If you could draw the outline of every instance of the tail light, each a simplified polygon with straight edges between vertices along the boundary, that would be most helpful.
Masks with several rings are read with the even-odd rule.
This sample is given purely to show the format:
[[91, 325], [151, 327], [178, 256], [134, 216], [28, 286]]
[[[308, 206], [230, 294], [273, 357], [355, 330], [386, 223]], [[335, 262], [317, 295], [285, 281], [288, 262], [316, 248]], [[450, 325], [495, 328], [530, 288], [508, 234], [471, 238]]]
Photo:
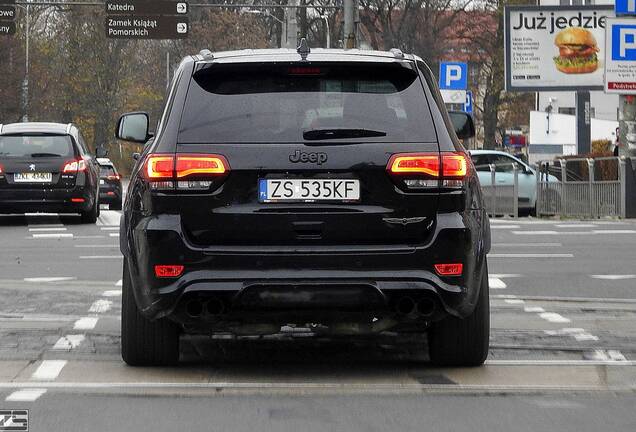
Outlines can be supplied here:
[[461, 276], [463, 272], [463, 263], [448, 263], [446, 264], [435, 264], [434, 267], [438, 275], [443, 276]]
[[4, 166], [0, 165], [0, 175], [4, 174], [3, 173], [3, 167]]
[[171, 190], [176, 188], [182, 190], [207, 190], [215, 179], [222, 178], [228, 174], [230, 170], [229, 164], [224, 156], [212, 154], [179, 154], [175, 155], [151, 154], [146, 159], [143, 169], [143, 177], [150, 182], [152, 189]]
[[443, 152], [441, 153], [414, 153], [396, 154], [392, 156], [387, 165], [387, 170], [390, 174], [402, 177], [404, 184], [410, 189], [418, 189], [444, 187], [463, 187], [463, 180], [468, 176], [468, 157], [463, 153]]
[[70, 161], [66, 162], [62, 170], [63, 174], [75, 174], [79, 172], [84, 172], [87, 168], [86, 162], [83, 158]]
[[155, 271], [155, 276], [158, 278], [177, 278], [183, 273], [184, 267], [183, 265], [155, 265], [154, 269]]
[[111, 175], [107, 176], [107, 179], [110, 180], [120, 180], [120, 175]]

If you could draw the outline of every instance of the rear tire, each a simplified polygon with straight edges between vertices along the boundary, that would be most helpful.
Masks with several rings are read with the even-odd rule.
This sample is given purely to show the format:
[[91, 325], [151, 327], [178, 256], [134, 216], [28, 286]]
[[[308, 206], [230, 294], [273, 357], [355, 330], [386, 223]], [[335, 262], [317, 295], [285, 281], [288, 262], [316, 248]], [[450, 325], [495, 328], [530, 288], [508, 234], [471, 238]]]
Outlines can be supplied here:
[[82, 223], [91, 224], [95, 224], [100, 214], [100, 207], [98, 198], [96, 197], [93, 207], [89, 211], [85, 212], [81, 212], [81, 217]]
[[487, 358], [489, 347], [489, 333], [490, 325], [488, 269], [485, 263], [477, 305], [472, 314], [463, 319], [450, 316], [433, 325], [428, 334], [430, 360], [434, 364], [442, 366], [481, 366]]
[[144, 317], [139, 311], [135, 300], [127, 264], [124, 259], [122, 286], [122, 309], [121, 332], [121, 346], [122, 358], [129, 366], [170, 366], [178, 364], [179, 356], [179, 329], [177, 325], [165, 318], [151, 321]]

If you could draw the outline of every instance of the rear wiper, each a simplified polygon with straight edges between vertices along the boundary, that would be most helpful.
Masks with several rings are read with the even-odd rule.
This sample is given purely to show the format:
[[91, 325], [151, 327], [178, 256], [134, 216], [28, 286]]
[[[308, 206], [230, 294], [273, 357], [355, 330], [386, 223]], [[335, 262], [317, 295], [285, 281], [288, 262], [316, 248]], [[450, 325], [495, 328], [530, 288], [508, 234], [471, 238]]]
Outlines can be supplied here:
[[43, 157], [61, 157], [62, 155], [51, 153], [33, 153], [29, 156], [36, 158]]
[[316, 129], [303, 132], [303, 139], [308, 140], [342, 139], [350, 138], [373, 137], [382, 137], [387, 135], [386, 132], [366, 129], [333, 128], [329, 129]]

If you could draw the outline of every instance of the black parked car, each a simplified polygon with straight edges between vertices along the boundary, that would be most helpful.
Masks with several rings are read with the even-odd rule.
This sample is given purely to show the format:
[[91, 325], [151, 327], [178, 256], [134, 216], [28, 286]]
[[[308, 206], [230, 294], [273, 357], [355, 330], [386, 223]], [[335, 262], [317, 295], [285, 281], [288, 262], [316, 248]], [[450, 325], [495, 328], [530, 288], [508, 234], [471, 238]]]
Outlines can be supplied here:
[[19, 123], [15, 124], [0, 125], [0, 213], [50, 212], [59, 213], [80, 213], [84, 223], [95, 223], [99, 215], [98, 182], [98, 165], [89, 152], [78, 128], [71, 124], [43, 123]]
[[97, 160], [100, 170], [100, 187], [99, 185], [100, 201], [101, 204], [108, 204], [110, 210], [122, 210], [122, 186], [121, 177], [111, 160], [106, 158], [98, 158]]
[[156, 135], [151, 137], [145, 112], [122, 115], [116, 134], [119, 139], [147, 143], [133, 172], [122, 219], [120, 241], [125, 258], [123, 272], [122, 357], [130, 365], [175, 364], [179, 358], [179, 333], [231, 332], [237, 335], [274, 334], [286, 325], [309, 327], [325, 334], [371, 334], [389, 330], [396, 332], [428, 332], [430, 357], [433, 363], [447, 365], [481, 365], [487, 356], [489, 344], [489, 295], [486, 255], [490, 248], [490, 230], [475, 170], [459, 140], [475, 134], [471, 118], [463, 113], [448, 114], [432, 73], [420, 58], [394, 50], [390, 52], [308, 50], [303, 42], [298, 50], [265, 50], [202, 54], [184, 59], [176, 73]]

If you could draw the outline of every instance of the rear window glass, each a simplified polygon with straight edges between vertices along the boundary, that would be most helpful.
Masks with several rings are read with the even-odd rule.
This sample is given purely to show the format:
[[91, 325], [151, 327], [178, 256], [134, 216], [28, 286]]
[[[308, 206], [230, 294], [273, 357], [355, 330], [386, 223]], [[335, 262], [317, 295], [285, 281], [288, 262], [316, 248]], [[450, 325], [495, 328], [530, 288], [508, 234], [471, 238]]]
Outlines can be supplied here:
[[113, 176], [117, 174], [115, 170], [112, 166], [104, 165], [100, 165], [100, 176], [103, 177]]
[[303, 64], [270, 64], [215, 65], [196, 73], [189, 90], [178, 137], [180, 143], [291, 143], [312, 140], [326, 140], [332, 142], [362, 139], [377, 142], [435, 142], [436, 136], [424, 90], [416, 72], [402, 64], [381, 64], [309, 63]]
[[0, 157], [70, 157], [74, 155], [73, 146], [70, 136], [66, 135], [11, 135], [7, 136], [0, 136]]

